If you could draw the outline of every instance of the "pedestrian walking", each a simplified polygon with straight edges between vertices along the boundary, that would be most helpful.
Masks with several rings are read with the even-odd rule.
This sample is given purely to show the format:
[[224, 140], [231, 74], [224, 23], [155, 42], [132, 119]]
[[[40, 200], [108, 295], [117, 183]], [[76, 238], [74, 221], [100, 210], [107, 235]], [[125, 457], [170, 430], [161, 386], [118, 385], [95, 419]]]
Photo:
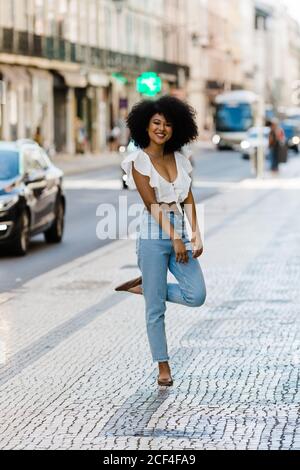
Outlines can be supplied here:
[[109, 150], [113, 152], [117, 152], [119, 148], [120, 142], [121, 131], [120, 127], [116, 124], [110, 131], [109, 133], [108, 140], [109, 146]]
[[[144, 203], [136, 249], [138, 263], [142, 276], [117, 287], [116, 291], [124, 291], [144, 295], [145, 300], [147, 333], [153, 360], [159, 364], [158, 386], [172, 386], [173, 382], [170, 365], [165, 328], [166, 301], [192, 307], [200, 307], [205, 303], [206, 289], [203, 274], [198, 259], [204, 250], [197, 218], [195, 202], [191, 188], [191, 177], [192, 167], [188, 158], [181, 152], [181, 148], [195, 140], [198, 134], [194, 110], [186, 103], [174, 97], [165, 96], [156, 101], [145, 100], [135, 105], [128, 117], [127, 123], [133, 140], [139, 149], [128, 156], [121, 165], [127, 175], [129, 186], [137, 189]], [[184, 216], [185, 212], [192, 231], [191, 241], [188, 237]], [[175, 276], [177, 283], [167, 283], [168, 270]]]
[[40, 126], [37, 126], [36, 130], [34, 134], [33, 139], [36, 143], [42, 147], [43, 147], [43, 142], [44, 142]]
[[271, 123], [271, 130], [269, 136], [269, 145], [270, 153], [271, 167], [271, 171], [275, 174], [277, 174], [279, 170], [279, 166], [281, 155], [282, 150], [284, 143], [285, 137], [283, 129], [279, 126], [278, 121], [274, 119]]
[[83, 121], [80, 117], [77, 116], [75, 120], [75, 126], [76, 146], [76, 153], [80, 153], [83, 154], [86, 152], [87, 148], [88, 141], [86, 129], [85, 125]]

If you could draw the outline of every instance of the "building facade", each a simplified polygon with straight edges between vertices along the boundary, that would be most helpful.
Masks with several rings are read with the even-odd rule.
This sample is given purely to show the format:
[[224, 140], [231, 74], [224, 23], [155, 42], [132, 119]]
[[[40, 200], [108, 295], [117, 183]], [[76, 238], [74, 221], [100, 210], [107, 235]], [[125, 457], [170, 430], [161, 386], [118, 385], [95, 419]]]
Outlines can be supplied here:
[[5, 104], [0, 105], [0, 138], [8, 140], [24, 137], [32, 137], [39, 126], [46, 147], [55, 146], [57, 151], [72, 153], [85, 150], [96, 152], [105, 149], [110, 131], [123, 123], [131, 106], [142, 97], [136, 90], [136, 79], [142, 72], [155, 71], [162, 78], [162, 92], [188, 99], [197, 110], [200, 133], [212, 130], [215, 96], [226, 90], [245, 88], [264, 95], [265, 102], [277, 107], [291, 105], [294, 95], [293, 88], [300, 78], [299, 25], [288, 16], [280, 1], [263, 0], [115, 0], [0, 0], [0, 79], [6, 84]]
[[189, 97], [197, 108], [200, 131], [211, 131], [213, 127], [214, 105], [216, 96], [224, 91], [243, 87], [244, 78], [242, 64], [243, 64], [242, 45], [240, 39], [244, 32], [242, 23], [241, 4], [240, 0], [216, 0], [212, 2], [207, 0], [190, 0], [187, 2], [189, 31], [189, 42], [188, 51], [191, 79], [188, 85]]
[[142, 72], [151, 71], [158, 73], [163, 80], [163, 92], [185, 86], [190, 71], [186, 62], [185, 47], [181, 39], [183, 31], [175, 28], [167, 38], [166, 24], [172, 24], [184, 14], [184, 1], [176, 0], [177, 16], [166, 0], [0, 0], [0, 77], [6, 84], [7, 98], [2, 110], [1, 137], [7, 140], [24, 137], [32, 137], [40, 126], [46, 147], [54, 144], [57, 150], [73, 153], [80, 148], [82, 139], [86, 138], [88, 149], [97, 152], [105, 148], [108, 134], [115, 124], [124, 119], [131, 105], [141, 97], [136, 90], [136, 79]]
[[293, 102], [293, 93], [295, 85], [300, 80], [300, 30], [298, 22], [289, 16], [283, 2], [273, 2], [269, 0], [255, 0], [254, 46], [257, 53], [254, 57], [254, 87], [255, 91], [263, 95], [265, 103], [277, 110], [295, 105]]

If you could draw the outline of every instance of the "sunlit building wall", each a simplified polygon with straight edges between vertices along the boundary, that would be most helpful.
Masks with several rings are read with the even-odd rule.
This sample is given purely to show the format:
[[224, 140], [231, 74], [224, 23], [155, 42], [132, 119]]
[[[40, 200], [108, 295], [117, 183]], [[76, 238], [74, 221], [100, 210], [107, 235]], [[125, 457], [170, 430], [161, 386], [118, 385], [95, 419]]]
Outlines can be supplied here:
[[[79, 118], [85, 125], [91, 151], [98, 151], [105, 148], [108, 133], [118, 120], [125, 118], [129, 108], [141, 97], [136, 90], [136, 79], [143, 72], [151, 69], [163, 78], [163, 92], [170, 92], [186, 86], [188, 71], [184, 38], [185, 31], [182, 22], [184, 18], [185, 2], [181, 0], [137, 0], [0, 0], [0, 75], [8, 84], [8, 100], [0, 136], [7, 139], [32, 136], [37, 126], [41, 127], [47, 145], [55, 144], [58, 151], [76, 152], [76, 124]], [[176, 22], [182, 24], [176, 28]]]
[[254, 88], [258, 93], [262, 93], [266, 104], [274, 107], [275, 110], [293, 105], [293, 86], [300, 76], [299, 72], [300, 68], [300, 33], [299, 24], [293, 19], [289, 15], [283, 2], [273, 2], [270, 0], [255, 0], [255, 26], [254, 45], [257, 52], [254, 57], [255, 67]]
[[240, 45], [241, 53], [241, 60], [242, 82], [246, 90], [254, 90], [255, 72], [255, 56], [258, 54], [254, 47], [255, 37], [255, 0], [244, 0], [239, 2], [238, 1], [240, 14], [240, 29], [238, 41]]
[[57, 150], [74, 153], [76, 149], [76, 123], [78, 118], [84, 123], [88, 136], [90, 150], [95, 152], [105, 148], [109, 131], [119, 119], [124, 119], [132, 105], [141, 97], [136, 90], [136, 77], [144, 71], [153, 69], [163, 79], [163, 93], [170, 93], [182, 98], [188, 98], [197, 110], [200, 130], [211, 130], [213, 124], [214, 102], [216, 95], [223, 91], [241, 87], [264, 93], [265, 101], [278, 106], [289, 105], [294, 95], [291, 91], [295, 82], [299, 77], [299, 27], [280, 6], [280, 1], [260, 0], [42, 0], [0, 0], [0, 78], [7, 83], [7, 98], [0, 130], [2, 138], [9, 139], [33, 135], [37, 126], [41, 126], [47, 146], [55, 142]]
[[206, 87], [208, 76], [208, 62], [207, 49], [209, 42], [208, 19], [208, 4], [207, 0], [192, 0], [186, 3], [186, 7], [187, 17], [186, 21], [187, 25], [187, 46], [186, 46], [188, 61], [190, 68], [190, 78], [187, 85], [187, 93], [190, 103], [196, 108], [197, 112], [198, 125], [200, 130], [200, 134], [202, 137], [202, 132], [205, 126], [206, 108]]
[[288, 35], [288, 41], [289, 52], [287, 68], [287, 80], [286, 101], [288, 106], [294, 106], [300, 107], [300, 26], [298, 22], [294, 19], [289, 18]]
[[187, 3], [189, 10], [190, 24], [194, 25], [189, 29], [193, 39], [189, 46], [189, 63], [193, 79], [189, 84], [189, 92], [193, 101], [198, 103], [199, 125], [201, 130], [211, 131], [213, 127], [214, 105], [216, 96], [224, 91], [242, 87], [244, 80], [242, 64], [243, 60], [240, 38], [243, 33], [241, 17], [240, 4], [239, 0], [216, 0], [212, 2], [205, 0], [192, 0]]

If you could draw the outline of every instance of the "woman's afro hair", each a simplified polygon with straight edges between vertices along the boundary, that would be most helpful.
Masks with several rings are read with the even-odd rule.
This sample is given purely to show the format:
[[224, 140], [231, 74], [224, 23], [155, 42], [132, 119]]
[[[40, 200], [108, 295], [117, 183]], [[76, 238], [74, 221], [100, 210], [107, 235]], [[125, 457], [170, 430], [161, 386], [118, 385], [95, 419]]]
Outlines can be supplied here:
[[180, 150], [185, 145], [195, 140], [198, 135], [198, 130], [196, 122], [196, 112], [189, 104], [174, 97], [166, 95], [155, 101], [149, 100], [143, 100], [136, 104], [132, 109], [127, 120], [127, 124], [130, 131], [132, 140], [134, 141], [135, 145], [141, 148], [146, 148], [150, 142], [147, 130], [151, 118], [157, 113], [164, 116], [173, 126], [173, 133], [172, 137], [166, 144], [164, 150], [165, 154]]

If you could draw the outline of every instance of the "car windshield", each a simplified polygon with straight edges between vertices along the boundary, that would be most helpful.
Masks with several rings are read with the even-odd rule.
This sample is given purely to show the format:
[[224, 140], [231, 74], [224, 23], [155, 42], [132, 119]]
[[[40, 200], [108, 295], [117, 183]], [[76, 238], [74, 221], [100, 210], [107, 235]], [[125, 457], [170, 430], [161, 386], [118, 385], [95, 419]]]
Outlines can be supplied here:
[[7, 150], [0, 150], [0, 180], [7, 180], [11, 179], [15, 177], [19, 174], [19, 156], [18, 152]]
[[280, 124], [285, 134], [286, 139], [290, 139], [297, 135], [297, 130], [294, 124], [290, 122], [284, 122]]
[[300, 115], [292, 115], [294, 116], [289, 116], [288, 118], [291, 122], [291, 120], [296, 121], [300, 121]]
[[253, 124], [253, 114], [252, 109], [250, 104], [244, 103], [239, 103], [235, 104], [222, 104], [217, 107], [216, 118], [216, 128], [218, 131], [229, 132], [244, 132], [248, 130]]

